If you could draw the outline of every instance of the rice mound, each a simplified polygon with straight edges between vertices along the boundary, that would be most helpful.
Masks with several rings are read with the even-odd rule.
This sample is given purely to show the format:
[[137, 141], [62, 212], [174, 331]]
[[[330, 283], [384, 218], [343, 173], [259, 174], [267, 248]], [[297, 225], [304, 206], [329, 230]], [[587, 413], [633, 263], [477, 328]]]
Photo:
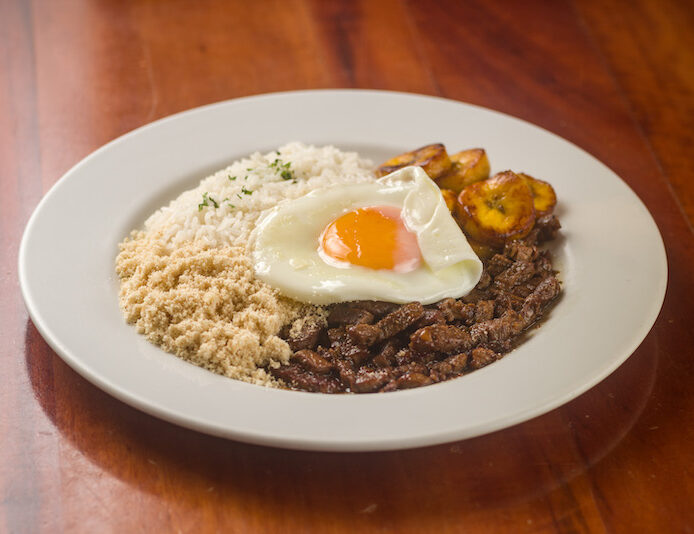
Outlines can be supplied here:
[[[198, 187], [183, 193], [176, 199], [150, 216], [145, 223], [144, 230], [135, 231], [120, 244], [120, 252], [116, 259], [116, 270], [121, 282], [119, 301], [126, 320], [150, 341], [163, 349], [202, 367], [231, 378], [257, 384], [276, 387], [281, 384], [262, 367], [275, 367], [287, 362], [291, 354], [290, 346], [277, 335], [284, 326], [294, 327], [307, 321], [325, 322], [325, 308], [300, 303], [281, 296], [277, 291], [255, 277], [246, 246], [249, 234], [264, 211], [284, 200], [297, 198], [315, 189], [374, 180], [370, 161], [360, 159], [356, 153], [342, 152], [331, 146], [319, 148], [291, 142], [277, 151], [264, 154], [256, 153], [239, 161], [203, 180]], [[291, 172], [282, 176], [283, 169]]]

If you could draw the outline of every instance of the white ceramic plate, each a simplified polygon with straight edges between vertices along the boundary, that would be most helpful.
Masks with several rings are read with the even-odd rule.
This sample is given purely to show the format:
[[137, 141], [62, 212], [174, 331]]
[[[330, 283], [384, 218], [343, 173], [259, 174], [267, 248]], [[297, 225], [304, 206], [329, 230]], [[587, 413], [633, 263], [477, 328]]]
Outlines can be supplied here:
[[[48, 343], [72, 368], [104, 391], [149, 414], [206, 433], [254, 443], [301, 449], [352, 451], [409, 448], [472, 437], [516, 424], [555, 408], [590, 388], [616, 369], [640, 344], [656, 319], [664, 297], [668, 267], [661, 237], [648, 211], [631, 190], [612, 171], [581, 149], [538, 127], [500, 113], [449, 100], [407, 94], [373, 91], [328, 90], [273, 94], [230, 101], [195, 109], [153, 123], [112, 141], [79, 163], [55, 184], [36, 209], [25, 230], [19, 256], [20, 281], [26, 305], [35, 324]], [[149, 344], [123, 321], [117, 302], [118, 283], [113, 270], [118, 243], [151, 212], [217, 169], [255, 150], [270, 150], [291, 140], [356, 150], [376, 161], [431, 142], [444, 142], [452, 151], [477, 146], [486, 147], [494, 170], [515, 169], [548, 180], [554, 185], [559, 199], [558, 211], [564, 236], [555, 246], [556, 262], [563, 278], [564, 295], [545, 323], [528, 341], [497, 363], [466, 376], [433, 386], [384, 394], [354, 395], [326, 395], [268, 389], [224, 378], [187, 363]]]

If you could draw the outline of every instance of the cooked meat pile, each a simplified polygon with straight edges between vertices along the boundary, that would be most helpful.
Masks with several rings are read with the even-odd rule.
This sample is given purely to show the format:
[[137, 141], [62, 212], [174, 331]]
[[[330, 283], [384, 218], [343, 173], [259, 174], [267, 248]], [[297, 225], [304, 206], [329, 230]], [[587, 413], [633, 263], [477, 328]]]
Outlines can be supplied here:
[[507, 243], [502, 252], [484, 261], [484, 271], [476, 288], [468, 295], [459, 299], [446, 299], [432, 305], [424, 306], [417, 302], [401, 305], [374, 301], [357, 301], [332, 305], [326, 329], [312, 324], [287, 340], [294, 353], [289, 364], [269, 370], [293, 389], [326, 393], [353, 392], [358, 393], [391, 391], [422, 386], [450, 379], [475, 370], [494, 362], [512, 349], [526, 330], [540, 319], [550, 303], [559, 295], [561, 288], [553, 270], [549, 252], [538, 249], [538, 245], [555, 237], [560, 225], [555, 216], [549, 215], [538, 220], [530, 234], [523, 239]]

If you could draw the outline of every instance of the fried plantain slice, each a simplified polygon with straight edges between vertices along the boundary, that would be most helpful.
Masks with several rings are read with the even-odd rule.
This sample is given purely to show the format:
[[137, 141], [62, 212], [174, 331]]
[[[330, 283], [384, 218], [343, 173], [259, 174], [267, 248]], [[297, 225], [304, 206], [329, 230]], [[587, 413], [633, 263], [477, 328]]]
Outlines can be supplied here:
[[[498, 250], [488, 245], [481, 243], [470, 238], [468, 238], [468, 242], [475, 253], [482, 260], [490, 258], [499, 251]], [[453, 213], [454, 213], [457, 202], [458, 195], [450, 189], [441, 189], [441, 193], [448, 208]]]
[[424, 146], [413, 151], [402, 154], [390, 159], [377, 168], [375, 172], [378, 177], [384, 176], [401, 168], [411, 165], [420, 166], [432, 180], [439, 177], [449, 170], [452, 164], [444, 145], [439, 143]]
[[510, 171], [504, 171], [486, 180], [474, 183], [464, 188], [458, 197], [455, 214], [465, 233], [474, 240], [492, 246], [501, 246], [508, 240], [521, 238], [527, 235], [533, 227], [536, 218], [531, 190], [525, 179]]
[[448, 208], [452, 213], [454, 209], [457, 201], [457, 194], [453, 191], [449, 189], [441, 189], [441, 193]]
[[556, 193], [551, 185], [544, 181], [534, 178], [531, 176], [524, 173], [518, 173], [519, 176], [526, 180], [532, 192], [535, 211], [538, 218], [552, 213], [557, 201]]
[[458, 193], [466, 186], [479, 181], [489, 178], [490, 170], [490, 164], [484, 148], [474, 148], [459, 152], [451, 156], [452, 165], [449, 171], [436, 180], [440, 188], [450, 189]]

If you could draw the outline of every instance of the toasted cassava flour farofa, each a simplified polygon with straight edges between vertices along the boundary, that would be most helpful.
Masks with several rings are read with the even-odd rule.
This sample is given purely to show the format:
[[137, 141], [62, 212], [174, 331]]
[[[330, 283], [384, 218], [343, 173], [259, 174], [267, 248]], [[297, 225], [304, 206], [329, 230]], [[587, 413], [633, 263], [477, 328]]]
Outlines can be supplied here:
[[255, 278], [246, 246], [250, 232], [263, 212], [284, 200], [295, 199], [311, 191], [336, 185], [372, 181], [371, 161], [361, 159], [354, 153], [342, 152], [331, 146], [318, 148], [297, 143], [291, 143], [265, 155], [257, 153], [239, 161], [203, 180], [197, 188], [187, 191], [148, 218], [142, 230], [135, 231], [121, 243], [116, 262], [116, 271], [121, 281], [120, 304], [126, 319], [153, 343], [195, 364], [228, 377], [264, 385], [279, 385], [262, 367], [274, 367], [287, 362], [291, 354], [289, 347], [278, 335], [281, 328], [296, 321], [323, 321], [325, 313], [321, 307], [305, 305], [280, 296], [276, 290]]

